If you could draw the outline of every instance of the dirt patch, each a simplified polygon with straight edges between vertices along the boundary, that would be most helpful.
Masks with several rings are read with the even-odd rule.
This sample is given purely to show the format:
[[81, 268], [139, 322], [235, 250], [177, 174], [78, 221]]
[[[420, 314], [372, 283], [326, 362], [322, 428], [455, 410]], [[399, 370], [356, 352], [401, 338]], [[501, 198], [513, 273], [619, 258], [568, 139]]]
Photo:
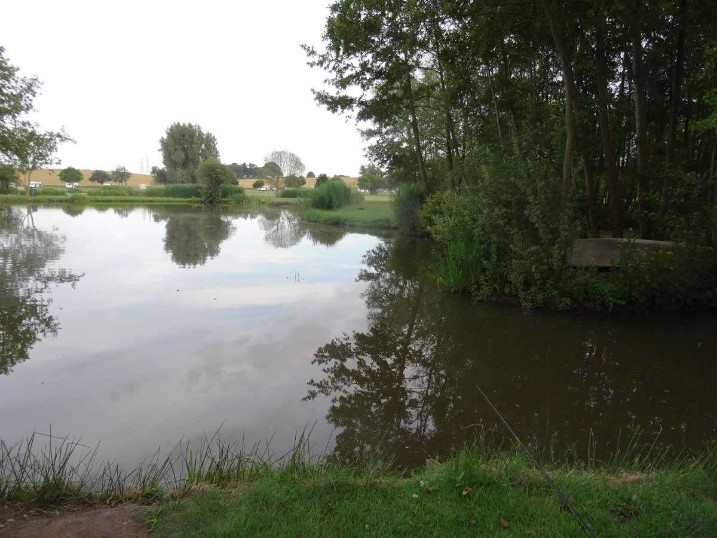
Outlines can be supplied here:
[[148, 532], [139, 518], [143, 507], [133, 504], [125, 504], [120, 506], [105, 508], [85, 508], [72, 511], [24, 511], [10, 507], [0, 507], [0, 537], [7, 538], [145, 538]]

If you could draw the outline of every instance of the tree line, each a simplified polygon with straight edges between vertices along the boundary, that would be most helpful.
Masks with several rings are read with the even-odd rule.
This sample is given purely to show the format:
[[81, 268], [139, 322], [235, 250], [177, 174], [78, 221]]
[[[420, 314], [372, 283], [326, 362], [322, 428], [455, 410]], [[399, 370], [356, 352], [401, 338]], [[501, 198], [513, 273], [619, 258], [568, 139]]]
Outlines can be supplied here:
[[[449, 249], [472, 251], [461, 255], [464, 263], [480, 262], [470, 286], [494, 286], [497, 294], [527, 287], [514, 281], [531, 278], [523, 267], [536, 262], [514, 252], [533, 248], [550, 249], [552, 258], [538, 265], [555, 274], [571, 238], [608, 236], [689, 241], [693, 244], [717, 246], [717, 182], [715, 175], [717, 141], [717, 7], [712, 1], [627, 0], [623, 1], [512, 0], [450, 1], [428, 0], [362, 0], [333, 3], [326, 21], [322, 48], [304, 46], [311, 65], [327, 71], [329, 86], [315, 91], [316, 100], [333, 112], [353, 114], [362, 126], [370, 157], [400, 183], [416, 185], [412, 197], [429, 203], [423, 211], [423, 227]], [[480, 283], [482, 271], [498, 269], [485, 259], [498, 256], [508, 264], [499, 269], [503, 277]]]

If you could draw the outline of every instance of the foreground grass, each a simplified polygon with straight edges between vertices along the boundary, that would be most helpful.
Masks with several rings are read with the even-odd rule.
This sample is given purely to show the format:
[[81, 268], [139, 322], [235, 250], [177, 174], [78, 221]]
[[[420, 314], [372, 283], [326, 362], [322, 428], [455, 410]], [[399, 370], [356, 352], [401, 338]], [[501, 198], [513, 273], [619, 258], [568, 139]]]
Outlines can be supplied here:
[[301, 210], [302, 217], [311, 222], [350, 227], [391, 229], [396, 227], [390, 202], [390, 197], [386, 195], [367, 195], [363, 202], [351, 204], [335, 210], [323, 210], [311, 208], [306, 208]]
[[[88, 448], [77, 440], [36, 435], [10, 446], [0, 441], [0, 502], [20, 503], [33, 509], [81, 504], [104, 505], [127, 502], [150, 504], [144, 518], [155, 536], [578, 536], [583, 533], [577, 519], [563, 506], [547, 481], [515, 449], [496, 449], [482, 439], [444, 462], [429, 461], [422, 469], [402, 473], [376, 459], [354, 464], [313, 456], [307, 434], [298, 436], [293, 449], [282, 455], [274, 455], [266, 442], [246, 449], [241, 442], [226, 442], [216, 432], [199, 443], [180, 443], [162, 458], [159, 453], [135, 469], [125, 469], [115, 462], [100, 462], [97, 451]], [[717, 453], [708, 449], [701, 455], [666, 464], [666, 452], [632, 442], [610, 462], [566, 463], [556, 462], [546, 465], [549, 474], [595, 536], [717, 536]]]
[[[154, 536], [327, 536], [580, 536], [585, 534], [576, 520], [562, 505], [544, 479], [518, 454], [494, 455], [488, 458], [474, 450], [467, 450], [445, 463], [432, 463], [406, 478], [378, 469], [329, 466], [320, 471], [270, 472], [259, 479], [235, 484], [231, 488], [198, 490], [186, 498], [157, 505], [146, 514]], [[595, 536], [717, 536], [717, 485], [713, 465], [683, 464], [649, 472], [620, 472], [613, 470], [579, 470], [558, 466], [549, 469], [552, 477], [583, 518]]]

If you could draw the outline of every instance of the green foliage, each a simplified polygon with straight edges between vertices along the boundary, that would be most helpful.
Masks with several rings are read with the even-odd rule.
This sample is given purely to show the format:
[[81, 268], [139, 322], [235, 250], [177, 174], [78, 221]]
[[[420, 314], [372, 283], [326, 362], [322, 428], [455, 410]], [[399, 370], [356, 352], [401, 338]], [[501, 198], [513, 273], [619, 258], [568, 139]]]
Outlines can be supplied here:
[[36, 195], [41, 196], [57, 196], [62, 197], [66, 195], [66, 191], [64, 188], [50, 187], [45, 187], [36, 190]]
[[315, 189], [326, 183], [330, 180], [329, 179], [327, 175], [323, 173], [321, 173], [316, 179], [315, 185]]
[[229, 201], [235, 204], [242, 205], [246, 204], [248, 202], [248, 198], [243, 187], [236, 185], [227, 185], [225, 189], [226, 196]]
[[82, 172], [78, 169], [73, 167], [65, 167], [59, 174], [60, 180], [66, 183], [78, 183], [83, 180], [83, 176]]
[[90, 202], [90, 198], [88, 194], [83, 192], [76, 192], [78, 193], [74, 193], [69, 196], [71, 202], [73, 203], [80, 204], [84, 204]]
[[166, 169], [153, 166], [151, 170], [151, 174], [155, 183], [158, 184], [168, 184], [170, 183], [168, 175]]
[[309, 200], [310, 206], [317, 209], [322, 209], [329, 210], [339, 208], [347, 204], [351, 203], [351, 190], [349, 186], [341, 180], [332, 180], [310, 191]]
[[96, 170], [92, 172], [89, 181], [94, 183], [98, 183], [102, 185], [110, 180], [110, 174], [105, 171], [101, 170]]
[[210, 205], [216, 205], [222, 198], [226, 196], [227, 188], [233, 181], [235, 176], [231, 168], [221, 163], [218, 158], [210, 158], [200, 163], [197, 171], [197, 175], [203, 186], [202, 196], [205, 204]]
[[282, 190], [279, 197], [284, 198], [300, 198], [307, 197], [311, 191], [304, 190], [295, 188], [290, 188]]
[[258, 189], [264, 186], [265, 185], [265, 181], [261, 179], [257, 179], [259, 180], [254, 181], [252, 185], [253, 190], [254, 189]]
[[167, 180], [172, 183], [188, 183], [195, 184], [199, 182], [198, 167], [201, 162], [211, 158], [219, 158], [216, 139], [212, 133], [204, 133], [199, 125], [174, 123], [167, 130], [164, 137], [160, 138], [160, 147], [163, 157], [163, 163], [167, 173]]
[[673, 248], [662, 251], [640, 250], [630, 243], [621, 251], [621, 261], [622, 265], [616, 274], [616, 290], [621, 304], [628, 305], [632, 308], [645, 311], [675, 311], [698, 307], [717, 309], [717, 256], [707, 248], [679, 242], [674, 244]]
[[88, 190], [87, 194], [92, 197], [103, 196], [128, 196], [139, 195], [141, 191], [136, 191], [130, 187], [126, 186], [101, 186], [101, 187]]
[[316, 177], [313, 171], [309, 171], [306, 176], [307, 179], [311, 178], [315, 178]]
[[286, 188], [291, 189], [297, 189], [301, 187], [306, 184], [306, 178], [299, 176], [291, 175], [284, 178], [284, 184]]
[[194, 184], [169, 184], [162, 186], [149, 186], [143, 191], [144, 195], [154, 197], [181, 198], [202, 198], [202, 186]]
[[113, 170], [110, 176], [110, 181], [125, 185], [131, 176], [131, 174], [126, 168], [122, 166], [118, 166], [115, 170]]
[[366, 190], [371, 194], [375, 194], [379, 188], [386, 188], [387, 184], [382, 172], [376, 165], [371, 164], [369, 165], [362, 165], [360, 168], [360, 174], [358, 178], [357, 185], [359, 189]]
[[19, 178], [16, 171], [12, 166], [0, 164], [0, 192], [6, 193], [11, 191], [12, 188], [19, 184]]
[[425, 199], [425, 195], [421, 187], [417, 185], [405, 184], [398, 189], [393, 198], [392, 202], [398, 227], [403, 233], [414, 234], [419, 233], [420, 229], [418, 216]]

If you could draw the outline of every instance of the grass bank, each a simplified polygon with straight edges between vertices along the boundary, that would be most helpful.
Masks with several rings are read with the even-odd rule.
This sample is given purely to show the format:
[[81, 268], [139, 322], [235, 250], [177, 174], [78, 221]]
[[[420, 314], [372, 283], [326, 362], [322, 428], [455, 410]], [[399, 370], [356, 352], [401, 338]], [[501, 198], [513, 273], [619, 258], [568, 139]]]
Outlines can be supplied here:
[[[198, 444], [179, 444], [167, 457], [156, 456], [136, 469], [124, 470], [115, 462], [99, 464], [96, 450], [88, 449], [78, 441], [34, 436], [11, 447], [0, 442], [0, 502], [19, 502], [34, 508], [83, 504], [105, 505], [129, 502], [147, 504], [143, 519], [156, 536], [581, 536], [581, 527], [540, 473], [516, 449], [496, 449], [482, 439], [445, 461], [428, 461], [420, 470], [398, 471], [378, 458], [366, 458], [359, 463], [337, 462], [328, 457], [313, 457], [307, 437], [299, 435], [293, 449], [282, 455], [273, 455], [266, 443], [246, 449], [242, 444], [223, 441], [218, 432]], [[555, 461], [545, 464], [549, 475], [595, 536], [717, 536], [717, 454], [707, 448], [702, 455], [667, 463], [664, 451], [631, 447], [609, 462], [570, 463]]]
[[396, 228], [389, 195], [366, 195], [364, 201], [347, 205], [337, 209], [329, 210], [310, 208], [302, 208], [299, 213], [306, 221], [355, 228], [392, 229]]
[[[461, 536], [585, 536], [578, 522], [561, 503], [550, 486], [520, 455], [508, 453], [487, 456], [479, 450], [466, 449], [453, 459], [441, 463], [432, 462], [406, 478], [371, 465], [361, 467], [329, 466], [323, 469], [301, 468], [266, 474], [259, 479], [233, 484], [228, 488], [196, 488], [188, 498], [168, 501], [151, 509], [146, 517], [155, 535], [160, 536]], [[717, 535], [717, 487], [713, 464], [692, 462], [649, 472], [585, 469], [556, 465], [548, 469], [553, 479], [595, 536], [697, 536], [712, 537]]]

